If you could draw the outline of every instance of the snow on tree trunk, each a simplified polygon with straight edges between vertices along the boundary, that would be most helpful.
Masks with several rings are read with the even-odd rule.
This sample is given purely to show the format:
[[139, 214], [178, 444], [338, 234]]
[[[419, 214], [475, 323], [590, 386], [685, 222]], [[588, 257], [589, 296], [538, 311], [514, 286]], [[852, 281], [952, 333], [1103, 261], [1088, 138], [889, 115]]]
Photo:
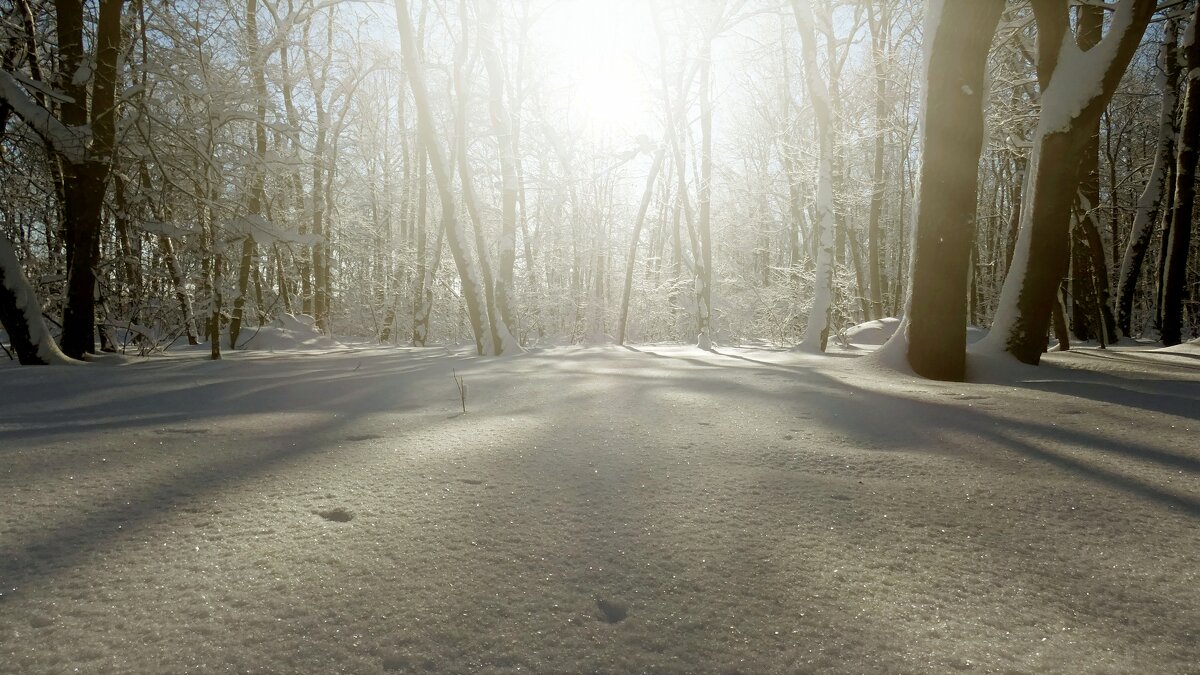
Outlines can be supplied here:
[[1172, 213], [1169, 241], [1165, 242], [1169, 250], [1163, 285], [1162, 318], [1162, 341], [1165, 346], [1172, 346], [1182, 342], [1183, 302], [1187, 281], [1187, 262], [1191, 241], [1196, 185], [1197, 161], [1200, 157], [1200, 41], [1196, 38], [1200, 20], [1200, 4], [1197, 4], [1183, 40], [1183, 49], [1186, 55], [1186, 92], [1183, 107], [1183, 121], [1177, 153], [1174, 209]]
[[1161, 71], [1162, 101], [1159, 119], [1159, 133], [1154, 161], [1148, 181], [1136, 204], [1135, 216], [1118, 275], [1117, 327], [1122, 336], [1133, 337], [1132, 324], [1133, 303], [1138, 281], [1160, 212], [1167, 185], [1167, 178], [1174, 155], [1174, 143], [1177, 131], [1176, 118], [1178, 95], [1179, 62], [1176, 53], [1177, 24], [1175, 20], [1168, 20], [1165, 30], [1159, 60]]
[[801, 37], [806, 85], [815, 111], [819, 141], [819, 166], [816, 202], [817, 224], [817, 261], [813, 302], [809, 315], [805, 335], [799, 347], [802, 351], [823, 352], [826, 348], [830, 327], [834, 274], [835, 223], [833, 189], [833, 156], [834, 150], [832, 104], [828, 88], [819, 71], [814, 15], [811, 0], [792, 0], [794, 14]]
[[62, 353], [46, 329], [41, 312], [41, 306], [6, 236], [0, 235], [0, 320], [8, 334], [19, 361], [22, 365], [40, 365], [77, 363]]
[[925, 75], [921, 119], [922, 146], [915, 230], [911, 256], [912, 274], [904, 323], [892, 340], [908, 341], [907, 359], [914, 372], [922, 376], [945, 380], [963, 380], [965, 373], [968, 274], [975, 240], [979, 160], [983, 142], [986, 63], [991, 41], [1004, 5], [1004, 0], [932, 0], [927, 3]]
[[1034, 0], [1033, 6], [1039, 30], [1038, 55], [1039, 79], [1047, 83], [1041, 98], [1042, 109], [1032, 146], [1027, 175], [1026, 197], [1022, 205], [1021, 226], [1010, 270], [1003, 287], [990, 334], [976, 346], [977, 352], [1008, 353], [1024, 363], [1037, 364], [1044, 349], [1057, 287], [1068, 269], [1071, 211], [1078, 189], [1082, 167], [1079, 158], [1087, 145], [1093, 126], [1109, 102], [1139, 42], [1156, 4], [1151, 0], [1122, 0], [1116, 5], [1109, 31], [1097, 46], [1085, 52], [1076, 47], [1070, 28], [1067, 3], [1054, 0]]

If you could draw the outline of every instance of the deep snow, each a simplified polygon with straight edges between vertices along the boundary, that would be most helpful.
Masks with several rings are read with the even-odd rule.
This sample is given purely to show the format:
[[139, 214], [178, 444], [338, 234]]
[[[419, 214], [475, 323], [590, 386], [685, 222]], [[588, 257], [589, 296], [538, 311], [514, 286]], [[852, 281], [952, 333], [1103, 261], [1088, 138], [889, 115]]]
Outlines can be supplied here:
[[[548, 349], [510, 358], [478, 359], [459, 351], [334, 347], [318, 351], [238, 352], [212, 363], [195, 351], [148, 358], [105, 357], [81, 369], [0, 367], [7, 399], [0, 421], [0, 672], [426, 672], [946, 672], [1186, 672], [1195, 669], [1200, 621], [1200, 421], [1200, 346], [1168, 351], [1084, 349], [1046, 356], [1043, 366], [976, 369], [990, 383], [936, 383], [890, 372], [854, 349], [818, 357], [785, 351], [665, 346]], [[462, 415], [452, 370], [468, 384], [468, 413]]]

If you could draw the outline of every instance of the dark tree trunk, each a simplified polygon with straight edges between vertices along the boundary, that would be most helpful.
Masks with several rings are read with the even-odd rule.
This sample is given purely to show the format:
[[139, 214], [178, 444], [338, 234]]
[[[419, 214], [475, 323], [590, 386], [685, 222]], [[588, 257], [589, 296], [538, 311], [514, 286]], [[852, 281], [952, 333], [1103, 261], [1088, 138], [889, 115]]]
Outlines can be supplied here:
[[1162, 320], [1162, 341], [1165, 346], [1172, 346], [1182, 342], [1183, 302], [1186, 289], [1187, 263], [1190, 248], [1196, 190], [1196, 171], [1200, 139], [1200, 77], [1196, 74], [1200, 66], [1200, 36], [1196, 35], [1200, 22], [1200, 4], [1196, 5], [1188, 32], [1191, 42], [1185, 44], [1187, 85], [1183, 108], [1183, 120], [1177, 153], [1174, 207], [1171, 220], [1169, 241], [1165, 242], [1168, 254], [1163, 285]]
[[984, 125], [982, 102], [985, 92], [985, 66], [992, 36], [1004, 6], [1003, 0], [947, 0], [935, 35], [925, 37], [933, 41], [926, 82], [923, 146], [920, 185], [921, 193], [912, 266], [912, 287], [908, 316], [908, 360], [915, 372], [926, 377], [945, 380], [962, 380], [965, 374], [966, 312], [968, 269], [975, 237], [979, 156], [982, 148]]
[[1175, 20], [1169, 20], [1166, 25], [1163, 44], [1160, 53], [1160, 67], [1164, 72], [1162, 102], [1159, 119], [1159, 134], [1154, 161], [1148, 181], [1137, 203], [1133, 225], [1119, 273], [1117, 312], [1116, 324], [1121, 334], [1127, 337], [1133, 337], [1132, 322], [1133, 304], [1138, 282], [1164, 201], [1170, 192], [1175, 137], [1177, 133], [1176, 118], [1178, 103], [1178, 85], [1180, 66], [1177, 53]]
[[67, 287], [63, 321], [62, 350], [69, 357], [79, 359], [95, 349], [95, 268], [98, 254], [101, 212], [115, 137], [115, 100], [116, 70], [120, 49], [122, 0], [101, 0], [94, 39], [95, 63], [89, 98], [86, 81], [81, 81], [78, 74], [86, 60], [83, 4], [72, 0], [55, 0], [60, 62], [58, 84], [71, 99], [62, 103], [62, 122], [69, 127], [80, 127], [90, 124], [92, 132], [91, 144], [82, 161], [64, 161], [63, 225], [67, 241]]

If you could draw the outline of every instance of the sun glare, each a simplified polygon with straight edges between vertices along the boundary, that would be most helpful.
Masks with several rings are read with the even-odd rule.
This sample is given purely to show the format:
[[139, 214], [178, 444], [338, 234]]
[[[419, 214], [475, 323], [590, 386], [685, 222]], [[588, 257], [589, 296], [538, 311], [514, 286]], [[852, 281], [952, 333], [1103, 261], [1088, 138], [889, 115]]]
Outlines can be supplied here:
[[652, 79], [657, 58], [657, 47], [647, 4], [644, 0], [564, 0], [549, 7], [539, 22], [534, 37], [541, 45], [549, 78], [554, 89], [562, 92], [571, 121], [581, 125], [593, 133], [602, 135], [635, 136], [648, 130], [655, 121]]

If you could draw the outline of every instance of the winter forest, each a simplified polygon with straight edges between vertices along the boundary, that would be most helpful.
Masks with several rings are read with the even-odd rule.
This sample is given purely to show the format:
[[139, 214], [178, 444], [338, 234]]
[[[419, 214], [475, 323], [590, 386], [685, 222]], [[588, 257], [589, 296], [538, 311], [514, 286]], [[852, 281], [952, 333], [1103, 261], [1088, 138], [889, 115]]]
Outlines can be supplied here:
[[274, 672], [701, 672], [1188, 671], [1200, 646], [1200, 441], [1200, 240], [1194, 223], [1200, 136], [1200, 1], [1178, 0], [0, 0], [0, 654], [0, 672], [243, 670]]
[[[1109, 345], [1136, 338], [1179, 344], [1200, 330], [1193, 214], [1197, 103], [1189, 75], [1197, 66], [1189, 2], [983, 3], [938, 45], [935, 19], [917, 2], [628, 2], [615, 8], [582, 0], [398, 3], [85, 3], [80, 8], [23, 0], [6, 7], [0, 118], [3, 123], [4, 316], [13, 349], [24, 362], [46, 361], [50, 334], [72, 360], [95, 350], [151, 351], [208, 341], [214, 358], [283, 313], [313, 317], [316, 330], [417, 346], [473, 340], [480, 354], [512, 353], [551, 338], [575, 343], [675, 341], [712, 345], [755, 339], [820, 351], [860, 322], [906, 315], [911, 348], [941, 359], [963, 351], [964, 326], [993, 327], [992, 348], [1036, 364], [1051, 331], [1062, 350], [1073, 340]], [[933, 377], [963, 378], [961, 364], [913, 364]]]

